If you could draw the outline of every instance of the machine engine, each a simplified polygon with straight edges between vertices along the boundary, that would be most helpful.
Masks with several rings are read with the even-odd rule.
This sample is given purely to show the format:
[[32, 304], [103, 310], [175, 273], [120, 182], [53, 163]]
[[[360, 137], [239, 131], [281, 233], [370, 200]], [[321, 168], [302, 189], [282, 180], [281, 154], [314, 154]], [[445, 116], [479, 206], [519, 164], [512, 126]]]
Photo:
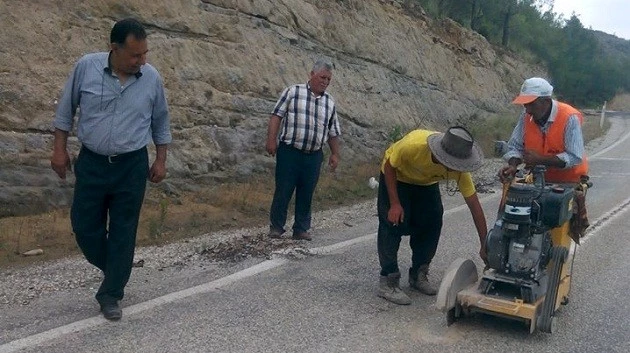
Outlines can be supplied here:
[[492, 274], [486, 275], [481, 285], [483, 290], [487, 292], [491, 291], [493, 287], [509, 285], [520, 287], [520, 295], [525, 302], [535, 301], [546, 290], [546, 267], [550, 259], [550, 251], [552, 244], [550, 230], [560, 226], [570, 219], [572, 215], [573, 188], [554, 185], [545, 185], [544, 180], [530, 184], [514, 183], [509, 187], [502, 215], [498, 218], [486, 239], [486, 248], [488, 259], [488, 267], [495, 270]]

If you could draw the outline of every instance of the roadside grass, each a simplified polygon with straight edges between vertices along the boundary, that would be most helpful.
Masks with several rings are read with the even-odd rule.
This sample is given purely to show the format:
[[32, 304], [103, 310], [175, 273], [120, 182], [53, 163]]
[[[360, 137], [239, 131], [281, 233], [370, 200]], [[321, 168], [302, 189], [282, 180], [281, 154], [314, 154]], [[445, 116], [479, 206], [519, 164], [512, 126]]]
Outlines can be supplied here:
[[[181, 194], [177, 196], [167, 196], [154, 188], [148, 188], [140, 219], [137, 236], [137, 246], [162, 245], [220, 230], [266, 225], [268, 221], [268, 213], [274, 190], [273, 170], [268, 175], [246, 183], [231, 183], [205, 187], [198, 192]], [[70, 225], [68, 208], [54, 211], [32, 216], [0, 218], [0, 268], [48, 261], [79, 253]], [[379, 160], [361, 165], [349, 166], [341, 165], [335, 173], [329, 171], [327, 165], [322, 165], [322, 171], [313, 202], [314, 211], [349, 205], [375, 197], [375, 191], [366, 187], [369, 177], [378, 175]], [[34, 249], [44, 249], [44, 254], [37, 256], [22, 256], [23, 253]], [[292, 204], [289, 210], [290, 215], [293, 209]]]
[[[214, 231], [268, 225], [268, 212], [274, 189], [273, 170], [268, 174], [245, 183], [224, 183], [205, 187], [194, 193], [184, 193], [177, 196], [168, 196], [153, 188], [149, 188], [141, 214], [137, 237], [137, 246], [160, 245], [209, 233]], [[0, 268], [23, 265], [38, 262], [42, 262], [80, 253], [70, 226], [69, 209], [59, 209], [54, 211], [32, 216], [0, 218]], [[378, 177], [380, 158], [368, 163], [354, 164], [350, 161], [343, 161], [337, 171], [332, 173], [324, 163], [313, 201], [314, 212], [373, 199], [377, 193], [366, 185], [371, 176]], [[516, 115], [511, 117], [497, 115], [472, 120], [467, 125], [484, 150], [487, 157], [493, 156], [494, 140], [508, 140], [516, 120]], [[602, 135], [610, 127], [607, 122], [601, 130], [599, 124], [599, 115], [586, 115], [583, 127], [585, 142]], [[400, 128], [395, 127], [388, 138], [393, 142], [402, 136]], [[22, 256], [23, 253], [33, 249], [44, 249], [44, 254], [37, 256]]]

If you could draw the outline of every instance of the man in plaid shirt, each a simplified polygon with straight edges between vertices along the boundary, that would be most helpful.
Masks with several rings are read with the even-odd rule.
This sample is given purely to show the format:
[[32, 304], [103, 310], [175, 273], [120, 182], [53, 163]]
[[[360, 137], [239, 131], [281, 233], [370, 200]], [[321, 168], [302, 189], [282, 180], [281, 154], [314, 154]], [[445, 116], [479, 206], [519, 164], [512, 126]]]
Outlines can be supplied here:
[[295, 190], [295, 218], [292, 238], [298, 240], [312, 240], [309, 230], [311, 225], [311, 211], [312, 197], [319, 178], [323, 157], [322, 146], [327, 142], [331, 151], [328, 164], [333, 172], [339, 163], [339, 137], [341, 133], [334, 100], [326, 90], [331, 81], [333, 64], [325, 60], [318, 60], [311, 69], [309, 81], [305, 84], [298, 84], [287, 87], [276, 104], [269, 121], [267, 134], [266, 149], [269, 154], [276, 157], [275, 180], [275, 190], [270, 212], [270, 227], [269, 238], [279, 238], [284, 233], [288, 207], [292, 196]]

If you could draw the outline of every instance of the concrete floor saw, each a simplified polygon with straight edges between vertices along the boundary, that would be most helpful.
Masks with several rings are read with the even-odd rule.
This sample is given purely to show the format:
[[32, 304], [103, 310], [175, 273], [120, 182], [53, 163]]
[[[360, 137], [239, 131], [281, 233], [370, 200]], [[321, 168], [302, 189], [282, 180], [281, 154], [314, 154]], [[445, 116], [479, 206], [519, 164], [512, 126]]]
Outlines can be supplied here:
[[561, 305], [568, 304], [572, 275], [572, 268], [575, 252], [576, 236], [570, 234], [570, 221], [575, 212], [574, 199], [576, 189], [585, 192], [591, 185], [586, 176], [578, 185], [546, 184], [544, 180], [544, 166], [537, 166], [526, 176], [505, 184], [496, 222], [486, 238], [486, 247], [488, 262], [479, 279], [476, 263], [469, 259], [457, 259], [450, 266], [443, 277], [437, 297], [436, 306], [444, 312], [449, 326], [459, 319], [473, 312], [480, 312], [524, 322], [531, 334], [537, 330], [550, 333], [555, 329], [555, 314]]

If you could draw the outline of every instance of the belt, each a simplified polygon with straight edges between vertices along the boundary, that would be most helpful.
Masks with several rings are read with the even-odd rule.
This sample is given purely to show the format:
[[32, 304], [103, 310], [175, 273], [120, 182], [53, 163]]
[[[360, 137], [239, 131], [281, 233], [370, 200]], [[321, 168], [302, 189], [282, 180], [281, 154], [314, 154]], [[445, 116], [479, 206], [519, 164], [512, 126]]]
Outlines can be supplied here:
[[302, 153], [307, 154], [315, 154], [320, 152], [322, 150], [315, 150], [311, 151], [305, 150], [300, 150]]
[[284, 145], [300, 152], [304, 154], [309, 154], [307, 155], [319, 153], [321, 150], [322, 149], [312, 150], [306, 150], [295, 147], [295, 146], [284, 143], [281, 143]]
[[119, 154], [105, 155], [99, 154], [90, 150], [83, 145], [80, 152], [89, 156], [94, 159], [99, 159], [103, 161], [107, 161], [108, 163], [113, 164], [132, 158], [144, 152], [146, 153], [146, 147], [133, 151]]

